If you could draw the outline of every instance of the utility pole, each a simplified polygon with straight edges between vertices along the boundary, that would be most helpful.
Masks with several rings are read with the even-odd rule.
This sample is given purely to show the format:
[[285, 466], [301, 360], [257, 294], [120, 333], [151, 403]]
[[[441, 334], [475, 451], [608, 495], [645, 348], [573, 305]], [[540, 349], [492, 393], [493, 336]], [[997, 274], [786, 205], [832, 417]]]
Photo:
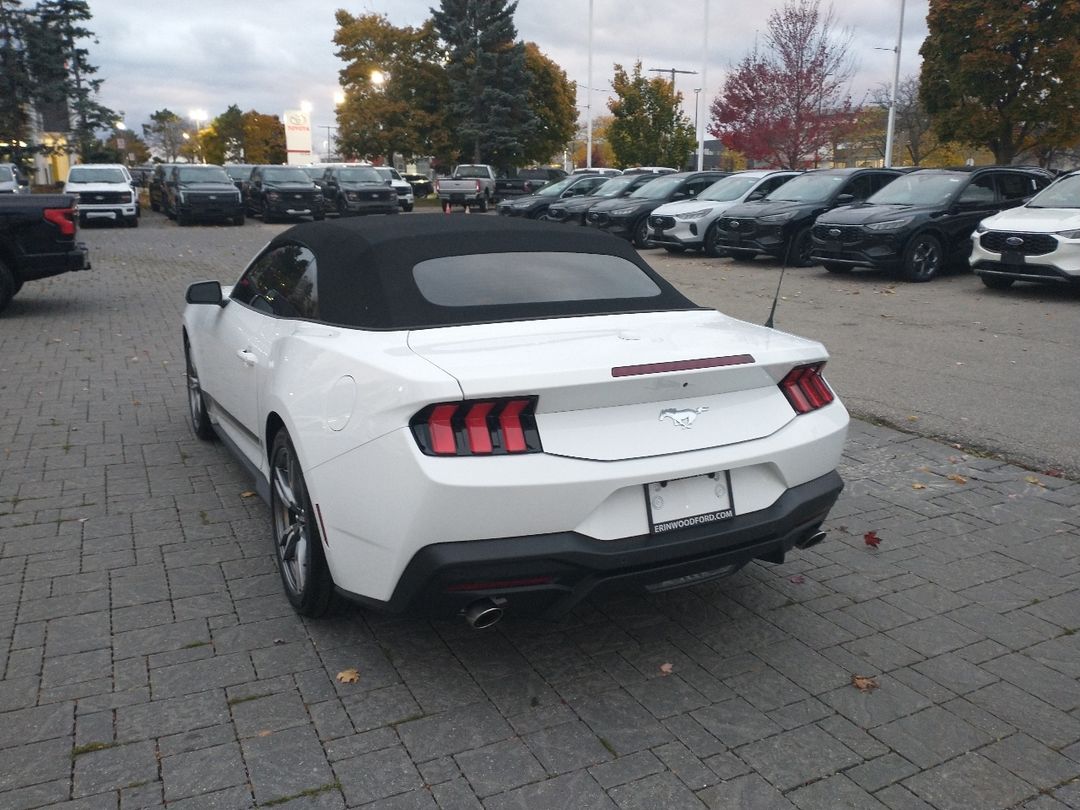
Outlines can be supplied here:
[[592, 84], [593, 78], [592, 74], [593, 0], [589, 0], [588, 29], [588, 56], [587, 79], [587, 134], [586, 157], [586, 168], [592, 168], [593, 135], [592, 94]]
[[898, 86], [899, 81], [901, 50], [903, 32], [905, 5], [905, 0], [900, 1], [900, 16], [899, 27], [895, 52], [894, 73], [887, 124], [886, 146], [884, 160], [885, 167], [891, 167], [893, 149]]
[[649, 71], [651, 72], [666, 73], [671, 73], [671, 81], [673, 92], [675, 87], [675, 74], [680, 74], [697, 75], [698, 71], [682, 70], [671, 68], [654, 68]]

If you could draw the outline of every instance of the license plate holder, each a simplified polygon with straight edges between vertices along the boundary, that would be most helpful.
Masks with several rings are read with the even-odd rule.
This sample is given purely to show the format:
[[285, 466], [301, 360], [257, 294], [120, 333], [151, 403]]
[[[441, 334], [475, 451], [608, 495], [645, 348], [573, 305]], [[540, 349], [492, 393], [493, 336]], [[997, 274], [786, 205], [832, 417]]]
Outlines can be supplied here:
[[1024, 265], [1026, 262], [1024, 255], [1015, 251], [1004, 251], [1002, 254], [1002, 263], [1008, 265]]
[[651, 483], [644, 486], [645, 496], [651, 534], [661, 534], [669, 531], [725, 521], [734, 516], [730, 477], [727, 471], [718, 472], [685, 478]]

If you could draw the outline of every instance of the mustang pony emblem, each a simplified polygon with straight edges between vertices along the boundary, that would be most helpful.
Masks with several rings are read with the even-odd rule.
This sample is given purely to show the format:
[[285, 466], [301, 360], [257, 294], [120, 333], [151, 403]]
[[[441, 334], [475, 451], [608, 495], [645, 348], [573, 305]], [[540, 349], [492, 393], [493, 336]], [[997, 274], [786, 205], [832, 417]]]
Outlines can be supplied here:
[[662, 410], [659, 415], [659, 421], [663, 421], [666, 418], [670, 419], [673, 425], [686, 429], [691, 428], [698, 415], [709, 410], [708, 405], [690, 409], [675, 409], [671, 408]]

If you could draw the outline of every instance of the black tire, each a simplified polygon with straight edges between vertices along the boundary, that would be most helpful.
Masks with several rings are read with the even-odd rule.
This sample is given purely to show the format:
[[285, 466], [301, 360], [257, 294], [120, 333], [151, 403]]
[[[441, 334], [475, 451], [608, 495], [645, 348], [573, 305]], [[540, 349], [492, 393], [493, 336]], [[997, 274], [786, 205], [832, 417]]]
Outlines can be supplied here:
[[632, 235], [631, 241], [634, 246], [640, 249], [648, 248], [648, 227], [647, 216], [643, 216], [635, 223], [631, 231]]
[[664, 249], [669, 253], [674, 254], [683, 254], [686, 250], [686, 246], [667, 245], [663, 245]]
[[829, 272], [838, 274], [849, 273], [853, 269], [851, 265], [833, 262], [823, 262], [823, 267]]
[[263, 223], [269, 224], [274, 221], [274, 217], [267, 205], [264, 206], [261, 212], [261, 219]]
[[188, 394], [189, 419], [194, 434], [203, 441], [212, 441], [216, 439], [216, 434], [210, 422], [197, 371], [192, 360], [189, 342], [185, 334], [184, 341], [184, 346], [187, 390]]
[[150, 206], [151, 210], [155, 212], [159, 212], [160, 208], [159, 204], [151, 199]]
[[130, 228], [137, 228], [139, 225], [139, 216], [131, 217], [125, 220], [125, 225]]
[[921, 233], [911, 237], [903, 255], [901, 269], [901, 275], [906, 281], [919, 283], [929, 281], [937, 276], [944, 264], [944, 252], [940, 239], [929, 233]]
[[14, 274], [2, 260], [0, 260], [0, 313], [5, 309], [18, 290]]
[[713, 258], [717, 258], [728, 255], [728, 251], [720, 247], [717, 243], [718, 234], [719, 230], [718, 223], [714, 221], [707, 229], [703, 238], [702, 248], [705, 255]]
[[282, 428], [275, 436], [270, 450], [270, 505], [272, 534], [279, 571], [286, 595], [296, 612], [306, 617], [318, 617], [324, 615], [330, 607], [333, 593], [333, 583], [323, 553], [317, 520], [309, 498], [297, 455], [286, 430]]
[[338, 196], [335, 206], [339, 217], [344, 217], [349, 216], [349, 212], [347, 203], [344, 197]]
[[178, 225], [182, 227], [189, 225], [192, 221], [189, 215], [181, 212], [177, 211], [175, 219]]
[[987, 288], [997, 290], [1004, 290], [1010, 288], [1015, 281], [1015, 279], [998, 276], [986, 275], [980, 275], [981, 281]]
[[237, 226], [242, 226], [246, 223], [246, 218], [245, 214], [242, 210], [239, 214], [235, 215], [232, 219], [233, 224]]
[[734, 259], [742, 261], [750, 261], [756, 258], [757, 252], [743, 249], [731, 249], [726, 252]]
[[407, 203], [401, 207], [403, 212], [412, 212], [414, 209], [414, 203]]
[[312, 215], [313, 221], [323, 221], [325, 218], [325, 212], [320, 211]]
[[811, 231], [809, 227], [798, 230], [792, 238], [789, 248], [789, 256], [788, 260], [789, 266], [796, 267], [808, 267], [813, 266], [814, 262], [810, 255], [812, 244]]
[[481, 198], [478, 208], [480, 213], [487, 213], [489, 206], [489, 198], [485, 193], [485, 196]]

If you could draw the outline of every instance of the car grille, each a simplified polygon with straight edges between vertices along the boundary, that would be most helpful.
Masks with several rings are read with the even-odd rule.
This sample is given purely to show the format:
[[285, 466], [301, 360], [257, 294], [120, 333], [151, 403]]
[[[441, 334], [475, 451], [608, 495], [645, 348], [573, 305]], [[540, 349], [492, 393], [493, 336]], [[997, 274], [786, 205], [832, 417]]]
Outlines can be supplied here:
[[[1057, 240], [1049, 234], [1038, 234], [1015, 232], [1002, 232], [990, 231], [983, 234], [980, 239], [982, 247], [990, 251], [1000, 253], [1008, 251], [1028, 255], [1042, 255], [1055, 251], [1058, 246]], [[1015, 241], [1010, 244], [1010, 239]], [[1021, 240], [1017, 244], [1015, 240]]]
[[407, 197], [412, 192], [411, 188], [397, 188], [396, 191], [398, 197], [401, 198]]
[[652, 216], [649, 221], [651, 226], [656, 229], [665, 230], [674, 228], [676, 223], [674, 217], [668, 216]]
[[589, 212], [587, 217], [589, 222], [598, 225], [606, 225], [611, 220], [608, 214], [600, 212]]
[[750, 236], [755, 232], [756, 226], [755, 220], [751, 219], [722, 218], [720, 227], [722, 230], [735, 232], [743, 236]]
[[95, 192], [80, 192], [80, 202], [86, 204], [120, 204], [129, 203], [133, 200], [131, 193], [126, 191], [99, 191]]
[[237, 202], [238, 198], [229, 191], [224, 193], [190, 193], [186, 195], [187, 200], [192, 203], [213, 203], [218, 204], [222, 203]]
[[813, 227], [813, 236], [822, 241], [829, 242], [839, 242], [847, 244], [853, 244], [861, 241], [864, 234], [863, 229], [859, 226], [846, 226], [838, 225], [818, 224]]

